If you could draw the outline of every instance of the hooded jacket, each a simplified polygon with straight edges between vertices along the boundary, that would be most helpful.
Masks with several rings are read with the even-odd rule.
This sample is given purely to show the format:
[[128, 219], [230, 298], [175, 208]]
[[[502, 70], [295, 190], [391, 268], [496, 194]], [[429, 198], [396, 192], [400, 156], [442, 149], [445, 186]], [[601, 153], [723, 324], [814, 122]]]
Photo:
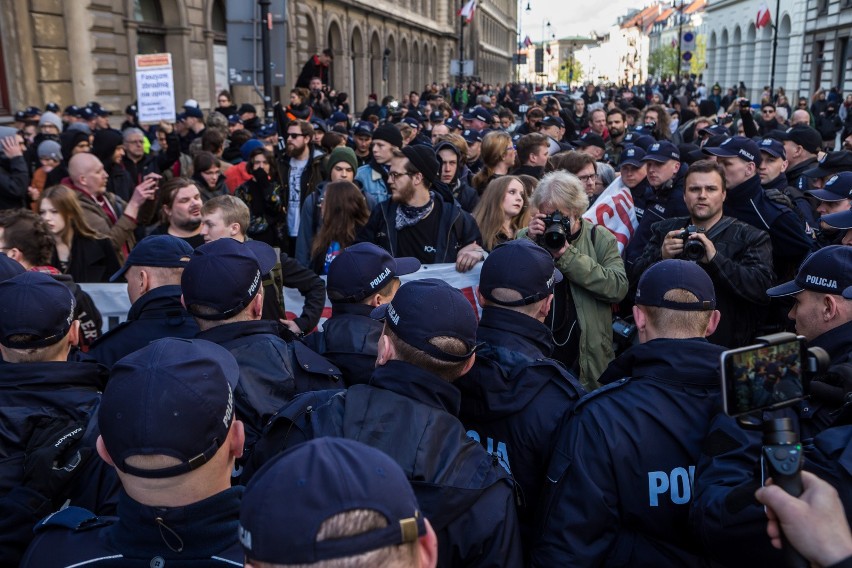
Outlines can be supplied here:
[[304, 340], [307, 346], [330, 361], [340, 369], [346, 386], [357, 384], [368, 384], [374, 370], [378, 351], [378, 344], [383, 328], [383, 323], [370, 317], [373, 307], [365, 304], [340, 302], [334, 302], [331, 317], [324, 322], [322, 331], [310, 334]]
[[719, 357], [723, 348], [699, 339], [657, 339], [635, 346], [614, 361], [600, 379], [606, 386], [582, 398], [560, 431], [548, 472], [541, 516], [544, 524], [540, 539], [533, 550], [533, 566], [692, 566], [700, 564], [701, 551], [687, 529], [693, 475], [709, 421], [721, 408], [718, 371]]
[[113, 129], [95, 130], [92, 146], [92, 153], [101, 161], [109, 176], [107, 187], [107, 191], [116, 195], [125, 201], [129, 201], [136, 184], [121, 162], [115, 163], [113, 159], [116, 148], [123, 144], [123, 135], [118, 131]]

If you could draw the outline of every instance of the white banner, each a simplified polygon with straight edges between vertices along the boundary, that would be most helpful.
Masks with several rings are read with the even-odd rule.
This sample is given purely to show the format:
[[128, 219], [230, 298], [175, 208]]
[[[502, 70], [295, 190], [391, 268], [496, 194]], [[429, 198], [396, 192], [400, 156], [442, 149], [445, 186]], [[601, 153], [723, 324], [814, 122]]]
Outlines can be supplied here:
[[[130, 302], [126, 292], [126, 284], [78, 284], [82, 289], [89, 294], [103, 317], [103, 332], [107, 331], [125, 320], [130, 307]], [[403, 283], [410, 280], [432, 278], [443, 280], [461, 290], [479, 313], [480, 309], [477, 304], [475, 290], [478, 285], [482, 263], [478, 263], [472, 270], [466, 273], [456, 272], [454, 264], [444, 264], [424, 265], [418, 272], [401, 277]], [[304, 298], [297, 289], [284, 288], [284, 305], [289, 319], [294, 319], [303, 312]], [[320, 324], [331, 315], [331, 305], [327, 297]], [[322, 276], [323, 281], [327, 278]]]
[[602, 226], [609, 230], [616, 238], [618, 244], [619, 254], [623, 252], [638, 226], [633, 198], [629, 188], [624, 185], [619, 176], [601, 193], [589, 210], [582, 216], [591, 222]]
[[137, 55], [135, 59], [136, 71], [136, 85], [138, 116], [140, 124], [147, 124], [158, 123], [161, 119], [173, 123], [175, 119], [175, 94], [171, 54], [166, 52], [161, 54]]

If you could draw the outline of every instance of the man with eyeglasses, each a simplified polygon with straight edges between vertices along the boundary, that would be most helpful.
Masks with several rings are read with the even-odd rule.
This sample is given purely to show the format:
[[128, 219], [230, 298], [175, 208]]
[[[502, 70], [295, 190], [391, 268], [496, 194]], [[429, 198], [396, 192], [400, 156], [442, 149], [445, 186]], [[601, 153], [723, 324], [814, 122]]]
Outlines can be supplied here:
[[136, 184], [141, 183], [147, 175], [154, 173], [159, 175], [170, 168], [180, 157], [180, 142], [172, 124], [165, 121], [159, 121], [158, 130], [166, 135], [167, 145], [165, 149], [158, 153], [145, 153], [144, 149], [145, 135], [141, 129], [134, 127], [125, 129], [122, 133], [123, 137], [124, 155], [122, 159], [122, 164]]
[[761, 113], [761, 117], [756, 121], [758, 126], [759, 132], [761, 136], [766, 136], [769, 132], [784, 127], [777, 119], [776, 108], [774, 104], [770, 103], [767, 103], [762, 106]]
[[313, 132], [313, 127], [309, 122], [302, 120], [291, 121], [287, 128], [285, 152], [282, 156], [279, 152], [276, 157], [280, 179], [284, 193], [287, 197], [287, 220], [289, 240], [287, 246], [287, 254], [294, 257], [300, 221], [300, 208], [307, 198], [323, 180], [322, 153], [312, 144]]
[[0, 127], [0, 209], [12, 209], [26, 207], [30, 177], [24, 154], [25, 146], [19, 146], [17, 133], [13, 127]]

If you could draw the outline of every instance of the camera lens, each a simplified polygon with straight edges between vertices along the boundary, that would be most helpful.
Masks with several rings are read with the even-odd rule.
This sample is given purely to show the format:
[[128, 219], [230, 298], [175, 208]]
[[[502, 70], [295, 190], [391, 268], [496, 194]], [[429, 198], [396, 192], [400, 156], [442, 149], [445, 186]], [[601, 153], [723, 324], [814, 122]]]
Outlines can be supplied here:
[[566, 232], [560, 223], [554, 223], [545, 229], [544, 238], [545, 245], [548, 249], [555, 250], [559, 250], [566, 244]]
[[684, 246], [684, 250], [683, 255], [685, 259], [692, 261], [697, 261], [701, 259], [705, 256], [706, 252], [705, 246], [701, 241], [695, 240], [687, 240]]

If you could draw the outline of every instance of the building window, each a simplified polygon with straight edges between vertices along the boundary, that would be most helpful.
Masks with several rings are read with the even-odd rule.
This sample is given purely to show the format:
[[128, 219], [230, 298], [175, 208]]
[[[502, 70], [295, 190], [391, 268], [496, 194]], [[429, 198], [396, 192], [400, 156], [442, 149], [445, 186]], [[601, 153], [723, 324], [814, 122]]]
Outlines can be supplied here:
[[828, 11], [828, 0], [817, 0], [817, 15], [826, 15]]
[[159, 0], [134, 0], [134, 20], [138, 23], [137, 38], [137, 50], [139, 54], [162, 53], [166, 52], [166, 32]]

